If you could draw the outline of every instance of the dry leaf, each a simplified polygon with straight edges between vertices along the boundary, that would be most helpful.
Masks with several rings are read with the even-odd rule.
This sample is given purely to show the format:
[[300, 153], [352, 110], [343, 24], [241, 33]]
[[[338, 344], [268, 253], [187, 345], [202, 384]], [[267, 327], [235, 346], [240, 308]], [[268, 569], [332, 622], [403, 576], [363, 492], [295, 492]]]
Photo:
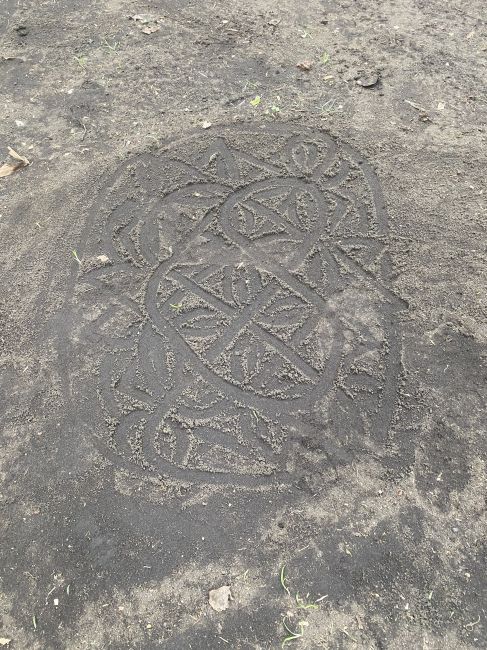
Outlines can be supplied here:
[[310, 61], [303, 61], [301, 62], [300, 62], [295, 66], [299, 69], [305, 71], [310, 71], [312, 67], [312, 62]]
[[209, 591], [209, 603], [212, 608], [213, 609], [218, 612], [222, 612], [228, 608], [231, 600], [232, 600], [232, 596], [230, 588], [227, 584], [222, 587], [215, 589]]
[[12, 148], [8, 147], [8, 151], [10, 156], [15, 159], [23, 163], [23, 166], [28, 166], [30, 163], [28, 159], [23, 156], [19, 154], [14, 150]]
[[22, 168], [26, 166], [30, 165], [29, 160], [23, 156], [17, 153], [16, 151], [9, 147], [8, 150], [9, 154], [13, 159], [17, 161], [16, 163], [4, 163], [0, 168], [0, 178], [8, 176], [12, 174]]
[[23, 166], [24, 165], [18, 164], [6, 163], [1, 166], [0, 167], [0, 178], [2, 178], [8, 176], [12, 174]]

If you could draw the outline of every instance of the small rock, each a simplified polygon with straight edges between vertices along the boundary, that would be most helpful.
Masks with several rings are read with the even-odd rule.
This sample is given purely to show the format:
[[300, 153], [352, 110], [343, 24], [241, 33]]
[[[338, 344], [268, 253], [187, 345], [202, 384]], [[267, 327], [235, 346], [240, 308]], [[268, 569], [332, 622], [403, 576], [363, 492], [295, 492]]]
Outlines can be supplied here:
[[361, 86], [365, 88], [370, 88], [375, 86], [379, 82], [380, 76], [378, 72], [368, 72], [364, 73], [361, 73], [359, 77], [356, 79], [356, 83]]
[[202, 126], [203, 129], [207, 129], [211, 127], [212, 125], [212, 123], [208, 121], [204, 121], [201, 126]]
[[209, 591], [209, 603], [212, 608], [213, 609], [218, 612], [222, 612], [228, 608], [232, 599], [232, 595], [231, 593], [230, 586], [226, 585]]

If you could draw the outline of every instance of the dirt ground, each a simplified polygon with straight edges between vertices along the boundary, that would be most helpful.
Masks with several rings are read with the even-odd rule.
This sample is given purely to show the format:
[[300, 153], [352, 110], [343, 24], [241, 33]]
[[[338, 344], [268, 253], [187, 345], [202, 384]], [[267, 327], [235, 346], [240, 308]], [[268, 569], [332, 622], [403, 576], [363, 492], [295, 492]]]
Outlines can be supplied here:
[[[486, 432], [487, 250], [485, 199], [486, 155], [486, 8], [482, 0], [358, 0], [293, 2], [161, 0], [142, 4], [121, 0], [4, 0], [0, 4], [0, 140], [3, 162], [9, 164], [8, 146], [31, 163], [0, 179], [1, 328], [0, 333], [0, 645], [13, 650], [280, 648], [454, 649], [487, 648]], [[229, 586], [219, 607], [209, 603], [209, 591]]]

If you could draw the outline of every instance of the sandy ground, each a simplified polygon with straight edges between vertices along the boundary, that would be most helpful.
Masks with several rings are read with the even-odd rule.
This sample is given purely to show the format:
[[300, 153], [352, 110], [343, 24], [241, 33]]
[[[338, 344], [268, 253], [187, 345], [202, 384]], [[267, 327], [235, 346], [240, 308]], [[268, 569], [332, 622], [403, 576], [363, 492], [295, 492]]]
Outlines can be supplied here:
[[[486, 212], [486, 10], [483, 2], [420, 0], [272, 2], [107, 1], [5, 0], [0, 4], [0, 141], [4, 163], [19, 163], [8, 156], [9, 146], [31, 163], [0, 179], [1, 328], [0, 333], [0, 644], [14, 650], [281, 648], [467, 649], [487, 647], [486, 532]], [[209, 590], [230, 587], [221, 612], [209, 605]], [[309, 335], [298, 337], [308, 319]]]

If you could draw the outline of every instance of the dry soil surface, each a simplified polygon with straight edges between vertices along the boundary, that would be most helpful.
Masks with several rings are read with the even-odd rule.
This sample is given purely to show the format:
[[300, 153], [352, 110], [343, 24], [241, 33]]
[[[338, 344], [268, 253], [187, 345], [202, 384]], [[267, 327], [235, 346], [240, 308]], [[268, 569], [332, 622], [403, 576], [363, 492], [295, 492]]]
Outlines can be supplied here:
[[[487, 647], [486, 534], [486, 342], [486, 10], [482, 0], [355, 0], [292, 2], [162, 0], [139, 4], [129, 0], [4, 0], [0, 5], [0, 139], [3, 161], [19, 168], [0, 178], [1, 329], [0, 334], [0, 644], [12, 650], [278, 649], [466, 649]], [[9, 158], [8, 146], [31, 164]]]

